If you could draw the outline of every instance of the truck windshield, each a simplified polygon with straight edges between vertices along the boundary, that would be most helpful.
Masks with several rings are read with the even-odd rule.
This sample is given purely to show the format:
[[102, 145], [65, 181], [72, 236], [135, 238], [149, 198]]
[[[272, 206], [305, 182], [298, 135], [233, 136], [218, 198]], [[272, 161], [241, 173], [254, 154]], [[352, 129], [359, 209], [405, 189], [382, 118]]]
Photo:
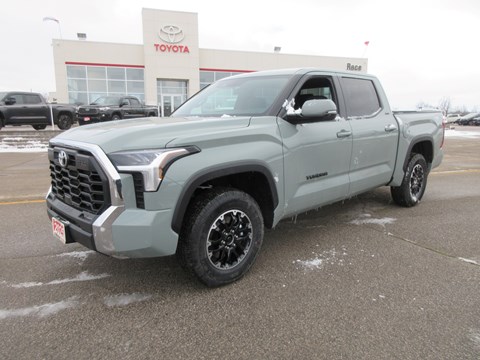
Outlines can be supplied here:
[[100, 97], [95, 100], [95, 101], [90, 104], [92, 105], [119, 105], [121, 97], [111, 96], [103, 96], [105, 97]]
[[249, 76], [242, 76], [227, 78], [214, 83], [190, 99], [174, 112], [171, 117], [185, 117], [194, 116], [209, 117], [232, 116], [256, 116], [266, 114], [288, 81], [290, 77], [285, 75], [265, 76]]

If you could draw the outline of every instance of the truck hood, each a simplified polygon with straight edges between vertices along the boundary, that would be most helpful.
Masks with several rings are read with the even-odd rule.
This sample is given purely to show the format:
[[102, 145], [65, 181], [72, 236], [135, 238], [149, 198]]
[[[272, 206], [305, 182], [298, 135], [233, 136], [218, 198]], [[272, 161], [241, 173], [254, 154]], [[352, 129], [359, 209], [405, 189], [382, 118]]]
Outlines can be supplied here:
[[206, 118], [159, 118], [149, 117], [126, 120], [121, 120], [76, 127], [62, 133], [54, 138], [54, 140], [67, 140], [98, 145], [107, 153], [130, 150], [168, 147], [169, 143], [176, 144], [170, 146], [195, 145], [194, 141], [202, 141], [213, 136], [221, 139], [223, 133], [227, 136], [232, 130], [249, 126], [250, 117]]

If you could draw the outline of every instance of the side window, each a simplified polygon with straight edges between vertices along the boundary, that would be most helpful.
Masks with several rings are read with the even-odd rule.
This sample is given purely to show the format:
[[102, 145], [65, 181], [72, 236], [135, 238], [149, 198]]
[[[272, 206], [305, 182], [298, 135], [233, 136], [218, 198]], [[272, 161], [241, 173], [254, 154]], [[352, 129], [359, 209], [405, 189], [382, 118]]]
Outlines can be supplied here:
[[304, 83], [300, 90], [295, 96], [295, 102], [294, 109], [300, 109], [307, 100], [318, 99], [329, 99], [337, 103], [334, 94], [333, 87], [332, 83], [330, 79], [325, 77], [316, 77], [308, 80]]
[[129, 98], [130, 104], [132, 106], [139, 107], [141, 105], [139, 101], [138, 100], [133, 98]]
[[372, 116], [382, 108], [374, 85], [372, 81], [367, 79], [351, 78], [342, 78], [342, 88], [344, 91], [347, 113], [348, 117], [359, 117]]
[[26, 105], [27, 104], [40, 104], [42, 103], [41, 99], [39, 95], [35, 95], [31, 94], [33, 95], [24, 95]]
[[131, 104], [131, 103], [130, 99], [126, 98], [123, 98], [121, 101], [121, 103], [126, 103], [126, 106], [130, 106]]
[[21, 94], [13, 94], [8, 97], [14, 98], [16, 102], [14, 103], [17, 105], [26, 104], [26, 102], [24, 100], [24, 96]]

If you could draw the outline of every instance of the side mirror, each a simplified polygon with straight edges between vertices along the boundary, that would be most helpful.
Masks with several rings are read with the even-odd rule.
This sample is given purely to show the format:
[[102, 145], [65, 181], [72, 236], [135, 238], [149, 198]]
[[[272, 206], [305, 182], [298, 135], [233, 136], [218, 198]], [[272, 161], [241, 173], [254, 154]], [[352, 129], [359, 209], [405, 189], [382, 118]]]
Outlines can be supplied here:
[[8, 105], [12, 105], [16, 104], [16, 99], [13, 97], [9, 97], [5, 100], [5, 104]]
[[297, 124], [313, 122], [334, 120], [337, 115], [337, 108], [335, 104], [332, 100], [328, 99], [317, 99], [315, 100], [309, 100], [305, 102], [301, 109], [301, 112], [299, 112], [288, 114], [286, 120], [293, 124]]
[[129, 105], [129, 102], [125, 100], [123, 100], [120, 105], [120, 107], [127, 106]]

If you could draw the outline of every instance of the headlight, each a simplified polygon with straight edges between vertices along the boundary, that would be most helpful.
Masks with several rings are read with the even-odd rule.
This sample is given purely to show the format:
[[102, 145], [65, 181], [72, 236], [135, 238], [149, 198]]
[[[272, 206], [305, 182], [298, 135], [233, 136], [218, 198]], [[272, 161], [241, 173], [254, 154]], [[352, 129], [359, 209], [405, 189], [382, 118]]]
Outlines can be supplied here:
[[144, 191], [156, 191], [163, 179], [168, 168], [173, 162], [182, 157], [196, 153], [200, 151], [197, 147], [191, 146], [192, 147], [180, 148], [160, 149], [138, 150], [117, 152], [109, 154], [108, 156], [119, 172], [128, 173], [141, 173], [143, 177], [144, 187]]

